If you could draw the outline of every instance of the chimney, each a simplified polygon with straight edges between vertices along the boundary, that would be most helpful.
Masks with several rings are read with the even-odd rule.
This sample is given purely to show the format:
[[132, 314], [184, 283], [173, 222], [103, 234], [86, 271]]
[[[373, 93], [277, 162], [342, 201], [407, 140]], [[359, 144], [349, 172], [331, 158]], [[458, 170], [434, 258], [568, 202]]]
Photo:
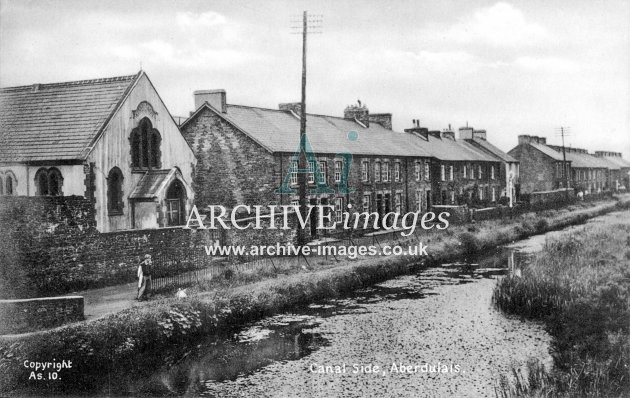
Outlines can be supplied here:
[[473, 130], [473, 138], [476, 139], [482, 140], [486, 140], [486, 130]]
[[206, 102], [214, 108], [223, 113], [227, 113], [226, 91], [222, 89], [218, 89], [214, 90], [200, 90], [194, 91], [195, 106], [195, 110], [198, 109]]
[[413, 127], [402, 130], [406, 133], [409, 133], [417, 136], [424, 139], [424, 140], [428, 140], [428, 129], [424, 127], [421, 127], [420, 123], [420, 119], [412, 119]]
[[437, 138], [440, 139], [442, 138], [442, 135], [440, 131], [438, 130], [431, 130], [433, 131], [428, 131], [428, 134]]
[[350, 105], [345, 108], [344, 113], [344, 119], [352, 120], [356, 120], [367, 127], [369, 127], [370, 118], [369, 117], [369, 111], [365, 104], [361, 104], [359, 101], [358, 105]]
[[537, 142], [533, 139], [534, 137], [527, 135], [519, 135], [518, 138], [518, 145], [525, 144], [532, 142]]
[[389, 130], [392, 130], [392, 114], [390, 113], [375, 113], [373, 114], [368, 114], [368, 119], [370, 123], [377, 123]]
[[454, 141], [456, 140], [455, 136], [455, 132], [450, 128], [450, 126], [449, 124], [449, 128], [443, 130], [440, 137], [450, 139]]
[[282, 103], [278, 104], [279, 110], [288, 112], [293, 111], [299, 118], [301, 115], [301, 102], [294, 102], [290, 103]]
[[459, 130], [459, 135], [460, 139], [473, 139], [473, 128], [471, 127], [465, 126], [467, 127], [460, 127]]

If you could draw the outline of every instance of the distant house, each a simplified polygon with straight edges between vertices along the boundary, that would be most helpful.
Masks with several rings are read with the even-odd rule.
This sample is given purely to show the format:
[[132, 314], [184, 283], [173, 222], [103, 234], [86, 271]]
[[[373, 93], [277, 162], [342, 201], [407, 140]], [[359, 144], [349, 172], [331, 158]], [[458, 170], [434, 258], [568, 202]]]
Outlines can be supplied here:
[[520, 190], [522, 193], [545, 192], [568, 187], [570, 178], [568, 174], [570, 172], [571, 162], [568, 158], [564, 161], [563, 154], [547, 146], [546, 138], [542, 137], [526, 135], [518, 135], [518, 145], [507, 153], [520, 162]]
[[30, 196], [84, 196], [94, 203], [97, 227], [102, 232], [138, 228], [153, 228], [181, 224], [194, 199], [194, 192], [191, 187], [192, 170], [196, 162], [194, 155], [145, 72], [141, 71], [134, 75], [100, 79], [2, 88], [0, 94], [0, 194]]
[[[571, 162], [571, 186], [577, 193], [581, 192], [588, 194], [600, 193], [605, 190], [610, 190], [609, 178], [612, 165], [604, 159], [589, 154], [587, 150], [579, 148], [565, 147], [564, 154], [567, 160]], [[555, 150], [562, 155], [563, 151], [562, 146], [551, 145], [547, 145], [551, 148]]]
[[594, 155], [601, 158], [611, 165], [610, 183], [612, 190], [626, 190], [630, 189], [630, 162], [624, 159], [621, 153], [608, 151], [596, 151]]

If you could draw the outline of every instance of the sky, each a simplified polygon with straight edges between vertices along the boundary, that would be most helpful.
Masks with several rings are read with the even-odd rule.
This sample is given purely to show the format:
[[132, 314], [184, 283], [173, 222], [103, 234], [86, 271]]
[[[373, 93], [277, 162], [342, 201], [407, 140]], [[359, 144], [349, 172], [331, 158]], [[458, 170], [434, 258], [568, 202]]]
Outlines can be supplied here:
[[519, 134], [546, 136], [549, 143], [560, 143], [559, 127], [568, 127], [567, 146], [622, 152], [630, 160], [630, 0], [424, 1], [395, 0], [387, 1], [222, 1], [0, 0], [0, 83], [1, 87], [126, 75], [145, 70], [172, 114], [186, 117], [193, 108], [193, 90], [225, 88], [228, 103], [275, 108], [280, 103], [300, 100], [302, 37], [291, 28], [300, 25], [303, 10], [322, 19], [321, 33], [308, 35], [307, 111], [342, 116], [344, 107], [360, 100], [374, 113], [392, 112], [395, 131], [410, 127], [414, 118], [430, 129], [456, 128], [466, 125], [488, 130], [488, 139], [504, 150], [514, 148]]

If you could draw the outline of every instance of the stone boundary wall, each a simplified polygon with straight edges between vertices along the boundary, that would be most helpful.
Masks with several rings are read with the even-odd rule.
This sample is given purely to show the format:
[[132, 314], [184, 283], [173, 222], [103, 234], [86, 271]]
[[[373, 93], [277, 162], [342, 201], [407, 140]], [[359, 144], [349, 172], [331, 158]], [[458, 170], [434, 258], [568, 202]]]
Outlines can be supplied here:
[[167, 276], [206, 266], [212, 259], [206, 255], [203, 245], [211, 245], [224, 241], [225, 231], [184, 229], [180, 227], [100, 233], [95, 229], [94, 210], [89, 200], [76, 196], [63, 197], [0, 197], [0, 229], [3, 233], [0, 245], [0, 297], [9, 299], [48, 296], [135, 281], [138, 262], [146, 254], [152, 254], [154, 262], [153, 271], [155, 276]]
[[22, 333], [47, 328], [56, 327], [66, 323], [84, 320], [84, 298], [81, 296], [66, 296], [64, 297], [56, 297], [10, 300], [0, 300], [0, 334], [7, 334]]
[[571, 201], [575, 196], [573, 189], [563, 189], [561, 190], [548, 191], [540, 192], [533, 192], [530, 194], [529, 203], [531, 205], [538, 205], [548, 203], [564, 202]]

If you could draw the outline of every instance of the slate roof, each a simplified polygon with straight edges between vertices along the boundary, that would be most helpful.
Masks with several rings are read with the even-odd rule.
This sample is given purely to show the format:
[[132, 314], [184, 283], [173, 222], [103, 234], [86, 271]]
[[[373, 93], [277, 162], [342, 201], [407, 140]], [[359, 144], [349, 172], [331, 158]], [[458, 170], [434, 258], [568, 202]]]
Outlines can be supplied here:
[[130, 199], [150, 199], [158, 197], [161, 190], [164, 189], [166, 184], [170, 178], [169, 174], [175, 171], [168, 169], [163, 170], [150, 170], [145, 173], [129, 196]]
[[496, 162], [500, 160], [488, 154], [473, 146], [464, 140], [455, 140], [447, 138], [438, 138], [429, 134], [425, 142], [425, 137], [416, 137], [422, 144], [423, 148], [434, 157], [441, 160], [450, 161], [487, 161]]
[[[314, 152], [335, 154], [345, 152], [353, 154], [372, 155], [413, 156], [430, 156], [418, 144], [414, 138], [407, 135], [389, 130], [376, 123], [371, 123], [367, 128], [362, 126], [353, 120], [347, 120], [339, 117], [311, 114], [307, 114], [307, 137]], [[300, 120], [289, 112], [269, 109], [236, 105], [227, 105], [227, 113], [222, 115], [257, 141], [273, 152], [295, 152], [299, 145]], [[357, 140], [351, 140], [348, 136], [351, 131], [357, 132]]]
[[[336, 154], [346, 152], [355, 155], [414, 157], [434, 157], [445, 160], [484, 161], [499, 161], [465, 142], [430, 136], [426, 139], [409, 133], [403, 133], [389, 130], [374, 122], [365, 127], [355, 121], [338, 117], [314, 114], [307, 114], [307, 136], [314, 153]], [[181, 127], [185, 126], [191, 120], [206, 106], [234, 125], [271, 152], [294, 153], [298, 148], [299, 142], [300, 120], [289, 111], [227, 104], [226, 113], [222, 113], [206, 103], [195, 112]], [[349, 134], [352, 130], [357, 133], [357, 140], [351, 140]]]
[[473, 139], [471, 140], [465, 140], [472, 145], [480, 147], [485, 150], [491, 153], [500, 159], [505, 162], [518, 162], [518, 160], [501, 150], [486, 140], [484, 139]]
[[136, 185], [129, 196], [130, 199], [141, 200], [150, 200], [164, 196], [167, 192], [164, 192], [171, 184], [175, 180], [179, 180], [182, 184], [186, 192], [193, 192], [190, 186], [183, 177], [180, 170], [176, 167], [170, 169], [154, 170], [147, 171]]
[[133, 75], [90, 80], [1, 88], [0, 93], [0, 162], [23, 162], [49, 160], [77, 160], [85, 158], [93, 141], [104, 127], [135, 82], [143, 72]]
[[[560, 153], [549, 147], [543, 144], [533, 143], [535, 142], [531, 142], [528, 144], [537, 149], [546, 155], [558, 161], [564, 161], [562, 153]], [[571, 160], [567, 156], [567, 161]]]
[[604, 156], [602, 158], [619, 167], [620, 168], [630, 168], [630, 162], [625, 159], [621, 157]]
[[[572, 148], [565, 148], [565, 153], [567, 161], [571, 161], [571, 166], [574, 168], [610, 168], [611, 166], [609, 162], [607, 162], [601, 158], [595, 156], [587, 153], [577, 151]], [[550, 146], [552, 145], [548, 146], [559, 154], [562, 159], [562, 147], [558, 146]]]

